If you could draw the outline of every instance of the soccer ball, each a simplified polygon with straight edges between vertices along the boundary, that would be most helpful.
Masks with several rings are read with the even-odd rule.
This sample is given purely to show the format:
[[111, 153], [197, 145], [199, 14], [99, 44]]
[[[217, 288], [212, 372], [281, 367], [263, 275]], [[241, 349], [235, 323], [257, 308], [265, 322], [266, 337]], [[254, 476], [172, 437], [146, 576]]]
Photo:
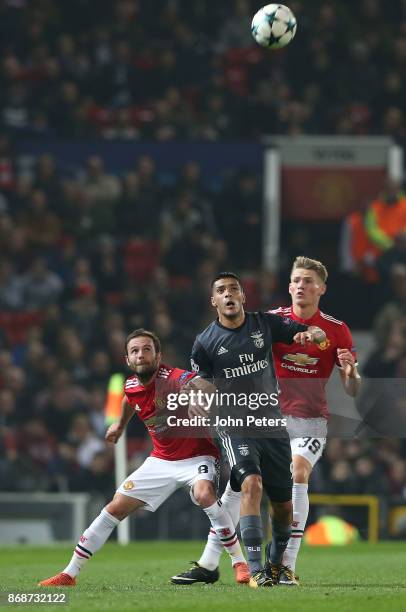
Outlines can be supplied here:
[[297, 27], [296, 19], [292, 12], [287, 6], [280, 4], [268, 4], [260, 9], [253, 18], [251, 27], [251, 31], [254, 38], [259, 45], [273, 49], [281, 48], [285, 46], [292, 40], [295, 35]]

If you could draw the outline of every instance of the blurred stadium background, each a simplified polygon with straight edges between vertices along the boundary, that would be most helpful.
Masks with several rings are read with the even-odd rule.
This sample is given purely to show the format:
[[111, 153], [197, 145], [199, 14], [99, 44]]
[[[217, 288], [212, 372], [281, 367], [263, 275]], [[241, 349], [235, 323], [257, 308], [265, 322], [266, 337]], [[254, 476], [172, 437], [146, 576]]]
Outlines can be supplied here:
[[[213, 316], [208, 304], [208, 281], [218, 270], [231, 269], [243, 275], [250, 310], [288, 303], [287, 284], [292, 258], [303, 253], [327, 264], [331, 278], [321, 308], [351, 325], [367, 390], [357, 409], [365, 418], [364, 427], [333, 381], [331, 388], [332, 411], [339, 425], [311, 479], [312, 494], [368, 496], [366, 506], [313, 504], [310, 521], [327, 512], [340, 515], [356, 525], [363, 537], [398, 538], [406, 533], [406, 429], [397, 422], [381, 428], [391, 413], [394, 420], [406, 409], [402, 383], [406, 370], [406, 208], [402, 190], [406, 95], [406, 1], [289, 1], [299, 23], [296, 38], [286, 50], [270, 53], [254, 45], [250, 32], [251, 16], [263, 3], [245, 0], [148, 0], [0, 0], [0, 541], [37, 543], [76, 537], [114, 491], [114, 452], [103, 443], [107, 387], [111, 374], [124, 373], [123, 344], [128, 331], [140, 326], [154, 329], [163, 341], [165, 360], [186, 367], [194, 336]], [[132, 538], [204, 538], [208, 525], [181, 491], [156, 514], [144, 513], [131, 523]], [[128, 429], [128, 469], [141, 463], [150, 450], [143, 426], [134, 418]], [[399, 389], [390, 397], [381, 388]], [[378, 230], [389, 232], [387, 241]]]

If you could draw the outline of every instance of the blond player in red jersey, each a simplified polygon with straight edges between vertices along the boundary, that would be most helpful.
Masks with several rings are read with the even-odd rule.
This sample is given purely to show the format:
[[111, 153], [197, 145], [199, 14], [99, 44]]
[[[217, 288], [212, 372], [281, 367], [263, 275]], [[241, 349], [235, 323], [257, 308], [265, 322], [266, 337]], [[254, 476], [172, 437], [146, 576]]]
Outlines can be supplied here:
[[194, 373], [162, 364], [160, 341], [153, 332], [138, 328], [127, 337], [125, 348], [127, 364], [134, 373], [125, 383], [125, 395], [120, 421], [111, 425], [106, 434], [106, 440], [116, 444], [134, 412], [146, 423], [153, 445], [153, 450], [142, 466], [127, 477], [117, 490], [112, 500], [81, 536], [69, 563], [62, 572], [38, 584], [44, 587], [75, 586], [77, 575], [92, 556], [106, 541], [119, 522], [133, 512], [141, 508], [153, 512], [173, 493], [180, 487], [189, 487], [192, 501], [201, 506], [230, 556], [233, 565], [236, 581], [240, 583], [247, 583], [250, 577], [232, 519], [217, 498], [216, 491], [219, 451], [210, 438], [175, 437], [168, 435], [168, 426], [162, 409], [166, 404], [169, 394], [185, 393], [191, 388], [199, 390], [199, 380], [204, 390], [204, 382]]
[[[305, 350], [299, 345], [285, 345], [281, 343], [273, 345], [275, 365], [281, 392], [280, 400], [282, 413], [287, 417], [287, 427], [291, 443], [293, 466], [293, 513], [292, 534], [283, 557], [283, 564], [295, 572], [296, 562], [309, 511], [308, 484], [313, 467], [322, 455], [326, 443], [328, 410], [325, 387], [335, 365], [339, 367], [340, 376], [345, 391], [350, 397], [355, 397], [360, 387], [361, 378], [357, 370], [356, 355], [350, 331], [346, 324], [319, 310], [319, 301], [326, 291], [326, 283], [328, 275], [326, 268], [321, 262], [302, 256], [296, 258], [293, 264], [289, 287], [292, 303], [290, 307], [277, 309], [272, 312], [309, 325], [318, 325], [326, 334], [327, 340], [319, 345], [308, 345]], [[282, 574], [279, 580], [280, 584], [294, 584], [298, 580], [292, 580]]]
[[[272, 347], [276, 373], [281, 393], [279, 400], [282, 414], [287, 417], [287, 427], [290, 438], [293, 464], [293, 489], [292, 493], [293, 513], [292, 534], [281, 562], [289, 571], [282, 571], [279, 577], [279, 585], [299, 585], [295, 572], [296, 561], [309, 511], [308, 484], [313, 467], [322, 455], [326, 443], [328, 411], [325, 387], [335, 365], [339, 367], [341, 378], [345, 392], [354, 398], [358, 392], [361, 380], [357, 370], [356, 356], [350, 331], [346, 324], [319, 310], [319, 301], [326, 291], [327, 269], [321, 262], [300, 255], [293, 263], [289, 287], [292, 302], [291, 306], [279, 308], [270, 312], [287, 319], [291, 319], [309, 326], [317, 326], [326, 333], [326, 341], [318, 345], [310, 345], [274, 343]], [[221, 545], [215, 533], [211, 531], [204, 551], [198, 563], [200, 567], [216, 571], [222, 551]], [[236, 523], [238, 519], [239, 494], [232, 491], [229, 484], [221, 500]]]

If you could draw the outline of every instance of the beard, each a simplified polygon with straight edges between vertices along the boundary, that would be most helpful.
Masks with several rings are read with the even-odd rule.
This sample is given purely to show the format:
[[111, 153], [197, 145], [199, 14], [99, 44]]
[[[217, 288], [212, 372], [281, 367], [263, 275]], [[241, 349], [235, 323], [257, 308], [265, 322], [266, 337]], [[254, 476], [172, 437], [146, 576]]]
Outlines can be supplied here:
[[134, 367], [134, 371], [141, 383], [145, 384], [144, 383], [149, 381], [155, 373], [158, 367], [158, 363], [156, 362], [149, 364], [145, 364], [139, 365]]

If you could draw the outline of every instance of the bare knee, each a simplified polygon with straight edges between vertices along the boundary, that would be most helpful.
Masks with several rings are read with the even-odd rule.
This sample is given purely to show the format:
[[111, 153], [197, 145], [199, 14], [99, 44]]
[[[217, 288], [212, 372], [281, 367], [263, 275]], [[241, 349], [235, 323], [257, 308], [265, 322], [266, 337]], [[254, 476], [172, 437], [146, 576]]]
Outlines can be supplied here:
[[311, 470], [310, 471], [307, 467], [301, 466], [293, 469], [293, 479], [294, 483], [303, 484], [307, 484], [309, 481]]
[[251, 474], [245, 478], [242, 484], [241, 489], [242, 494], [243, 498], [248, 498], [252, 500], [260, 501], [262, 497], [262, 491], [263, 489], [262, 484], [262, 480], [261, 476], [255, 474]]
[[110, 503], [106, 505], [105, 510], [120, 521], [139, 508], [143, 507], [146, 504], [143, 501], [126, 496], [119, 493], [116, 493], [113, 499]]
[[124, 519], [128, 514], [120, 505], [117, 501], [112, 500], [109, 504], [106, 505], [105, 510], [110, 514], [120, 521]]
[[211, 481], [205, 480], [200, 480], [194, 484], [193, 489], [193, 496], [198, 504], [203, 508], [206, 508], [214, 504], [216, 500], [216, 497], [213, 484]]

